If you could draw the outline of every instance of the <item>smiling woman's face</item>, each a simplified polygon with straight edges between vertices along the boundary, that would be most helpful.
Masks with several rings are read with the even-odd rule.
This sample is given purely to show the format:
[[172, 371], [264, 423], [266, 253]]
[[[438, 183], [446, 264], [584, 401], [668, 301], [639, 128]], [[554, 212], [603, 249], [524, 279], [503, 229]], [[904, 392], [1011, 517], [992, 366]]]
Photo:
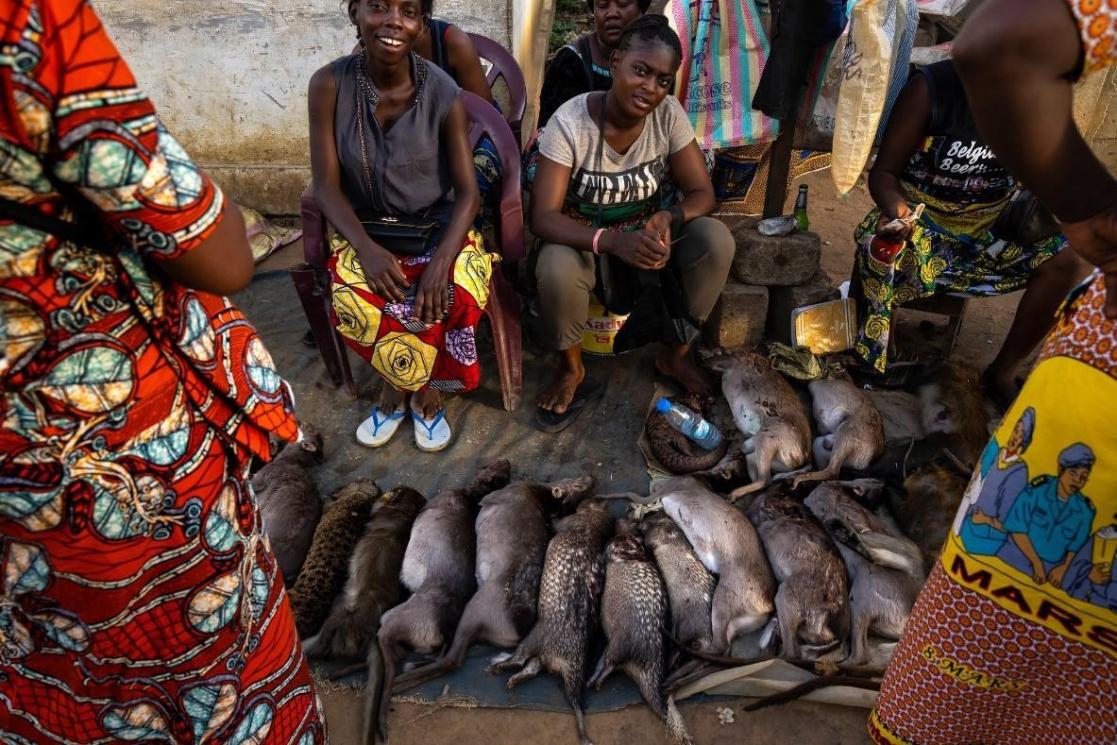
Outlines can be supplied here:
[[425, 23], [420, 0], [351, 0], [350, 5], [350, 16], [366, 46], [371, 60], [385, 64], [393, 64], [408, 56]]
[[633, 117], [644, 117], [651, 113], [665, 98], [674, 80], [679, 62], [674, 52], [662, 43], [648, 42], [636, 39], [624, 53], [614, 52], [612, 63], [612, 94], [626, 115]]

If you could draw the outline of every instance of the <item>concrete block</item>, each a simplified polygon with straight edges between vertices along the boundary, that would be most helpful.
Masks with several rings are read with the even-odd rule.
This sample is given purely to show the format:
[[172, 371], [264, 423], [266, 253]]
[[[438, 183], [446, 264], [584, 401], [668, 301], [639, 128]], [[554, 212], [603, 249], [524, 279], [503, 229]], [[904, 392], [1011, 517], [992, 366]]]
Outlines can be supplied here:
[[816, 275], [801, 285], [786, 287], [770, 287], [770, 298], [767, 318], [766, 339], [787, 344], [791, 343], [791, 312], [797, 308], [840, 298], [839, 290], [824, 272], [818, 271]]
[[811, 233], [795, 233], [781, 237], [769, 237], [760, 235], [753, 222], [740, 221], [733, 230], [737, 248], [733, 266], [733, 276], [740, 282], [754, 285], [775, 286], [792, 286], [804, 284], [813, 278], [820, 270], [821, 241], [818, 235]]
[[708, 344], [724, 347], [751, 346], [756, 345], [763, 339], [768, 309], [769, 289], [763, 286], [740, 284], [730, 280], [726, 285], [720, 298], [705, 326], [705, 339]]

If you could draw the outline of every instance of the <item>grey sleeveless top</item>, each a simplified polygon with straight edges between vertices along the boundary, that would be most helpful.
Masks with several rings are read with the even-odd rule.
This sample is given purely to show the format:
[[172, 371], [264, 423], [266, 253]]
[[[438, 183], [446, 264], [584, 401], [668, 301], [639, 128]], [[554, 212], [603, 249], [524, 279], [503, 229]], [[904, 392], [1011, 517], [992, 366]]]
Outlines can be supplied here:
[[[441, 136], [443, 124], [460, 91], [450, 75], [413, 53], [411, 57], [412, 73], [416, 90], [414, 103], [385, 133], [373, 115], [379, 98], [371, 81], [363, 88], [359, 78], [362, 74], [358, 53], [343, 57], [331, 63], [337, 88], [335, 116], [335, 139], [341, 171], [341, 188], [358, 215], [386, 214], [436, 217], [446, 226], [452, 209], [453, 190], [446, 149]], [[369, 169], [375, 194], [369, 193], [362, 156], [356, 108], [363, 105], [364, 127]]]

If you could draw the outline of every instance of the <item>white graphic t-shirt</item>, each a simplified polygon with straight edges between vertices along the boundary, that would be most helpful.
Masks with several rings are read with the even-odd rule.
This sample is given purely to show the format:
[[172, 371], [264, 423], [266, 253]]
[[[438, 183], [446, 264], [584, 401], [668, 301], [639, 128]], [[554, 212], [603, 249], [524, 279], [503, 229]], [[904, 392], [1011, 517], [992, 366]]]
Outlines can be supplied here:
[[649, 215], [659, 204], [659, 190], [667, 171], [669, 157], [695, 141], [694, 131], [679, 101], [673, 96], [667, 96], [645, 120], [644, 128], [625, 154], [618, 153], [606, 142], [601, 150], [601, 163], [597, 162], [599, 131], [597, 119], [588, 111], [587, 102], [592, 92], [570, 99], [555, 112], [539, 141], [540, 153], [552, 161], [571, 168], [572, 174], [567, 193], [566, 210], [593, 222], [597, 217], [598, 205], [602, 206], [602, 222], [608, 226]]

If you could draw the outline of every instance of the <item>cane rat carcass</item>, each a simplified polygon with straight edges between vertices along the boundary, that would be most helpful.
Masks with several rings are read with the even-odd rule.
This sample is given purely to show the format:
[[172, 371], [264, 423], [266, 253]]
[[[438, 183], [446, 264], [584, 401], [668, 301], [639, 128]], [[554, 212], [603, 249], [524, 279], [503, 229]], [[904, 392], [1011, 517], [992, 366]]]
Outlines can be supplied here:
[[836, 378], [826, 378], [809, 382], [813, 411], [820, 435], [814, 442], [814, 457], [819, 470], [796, 476], [792, 484], [797, 488], [802, 482], [825, 481], [836, 478], [844, 465], [859, 470], [865, 470], [884, 453], [885, 445], [883, 419], [868, 397], [850, 381]]
[[770, 490], [755, 499], [745, 512], [756, 527], [779, 585], [774, 597], [783, 656], [793, 659], [804, 659], [804, 652], [814, 657], [842, 646], [848, 637], [850, 622], [848, 574], [841, 557], [825, 529], [798, 500], [779, 490]]
[[[866, 663], [869, 657], [868, 638], [870, 632], [889, 639], [899, 639], [915, 601], [922, 581], [912, 546], [903, 547], [898, 544], [887, 552], [893, 557], [910, 557], [890, 563], [908, 566], [907, 571], [875, 563], [845, 543], [867, 538], [875, 547], [876, 555], [885, 559], [883, 552], [888, 543], [875, 538], [887, 527], [848, 494], [849, 486], [837, 483], [829, 483], [817, 486], [804, 503], [826, 527], [837, 542], [851, 580], [850, 601], [852, 617], [851, 646], [846, 662], [855, 665]], [[887, 538], [900, 539], [886, 533]], [[861, 550], [870, 554], [862, 545]]]
[[285, 446], [273, 460], [262, 467], [252, 478], [251, 482], [261, 519], [263, 531], [269, 542], [285, 581], [289, 586], [294, 583], [305, 559], [322, 513], [322, 500], [315, 482], [306, 471], [309, 467], [321, 463], [323, 456], [321, 435], [309, 425], [301, 424], [301, 439]]
[[613, 532], [613, 521], [604, 502], [598, 499], [589, 499], [582, 502], [574, 513], [559, 521], [556, 534], [547, 547], [538, 601], [538, 620], [514, 653], [501, 656], [491, 668], [496, 672], [514, 668], [521, 669], [508, 680], [508, 689], [534, 677], [544, 670], [561, 678], [565, 695], [573, 710], [582, 745], [589, 745], [582, 706], [583, 674], [588, 641], [597, 621], [600, 598], [604, 583], [604, 548]]
[[667, 622], [668, 599], [660, 574], [635, 535], [623, 534], [613, 538], [606, 548], [606, 576], [601, 605], [601, 625], [608, 643], [588, 684], [597, 689], [618, 666], [635, 683], [647, 704], [666, 724], [675, 743], [691, 743], [685, 723], [672, 697], [665, 696], [662, 689], [665, 665], [662, 629]]
[[683, 476], [666, 480], [657, 486], [652, 496], [661, 499], [664, 510], [683, 532], [698, 557], [709, 571], [718, 576], [711, 603], [712, 652], [727, 652], [735, 638], [763, 626], [774, 609], [775, 580], [754, 527], [743, 513], [693, 477]]
[[706, 651], [713, 648], [711, 620], [711, 603], [717, 580], [703, 564], [693, 550], [682, 531], [666, 513], [656, 513], [645, 518], [640, 524], [645, 544], [653, 555], [664, 582], [669, 600], [671, 636], [685, 649]]
[[723, 370], [722, 391], [730, 407], [736, 426], [745, 439], [741, 445], [751, 483], [734, 490], [730, 495], [732, 499], [761, 490], [769, 484], [773, 472], [791, 472], [809, 463], [811, 452], [811, 427], [805, 407], [790, 385], [763, 355], [753, 352], [738, 352], [712, 363], [714, 368]]
[[515, 648], [536, 622], [536, 607], [548, 540], [548, 516], [557, 506], [575, 507], [592, 491], [594, 482], [590, 475], [547, 484], [524, 482], [517, 482], [484, 496], [475, 522], [476, 542], [476, 580], [478, 589], [466, 606], [448, 651], [430, 665], [417, 668], [398, 677], [394, 689], [399, 690], [418, 685], [463, 665], [468, 648], [477, 639], [498, 647]]
[[[378, 637], [385, 673], [379, 716], [379, 732], [386, 740], [386, 715], [395, 675], [396, 664], [405, 654], [408, 647], [422, 653], [438, 652], [447, 644], [476, 585], [474, 576], [475, 536], [473, 528], [474, 508], [483, 495], [507, 485], [510, 479], [510, 464], [508, 460], [499, 460], [483, 468], [469, 485], [462, 489], [445, 489], [428, 502], [415, 520], [403, 559], [399, 578], [411, 595], [405, 602], [385, 612], [382, 617]], [[365, 739], [371, 742], [372, 732], [368, 731]]]
[[306, 638], [317, 633], [328, 616], [335, 597], [346, 583], [346, 567], [381, 492], [375, 483], [369, 480], [358, 480], [342, 488], [335, 493], [315, 531], [311, 545], [299, 575], [288, 594], [300, 638]]

